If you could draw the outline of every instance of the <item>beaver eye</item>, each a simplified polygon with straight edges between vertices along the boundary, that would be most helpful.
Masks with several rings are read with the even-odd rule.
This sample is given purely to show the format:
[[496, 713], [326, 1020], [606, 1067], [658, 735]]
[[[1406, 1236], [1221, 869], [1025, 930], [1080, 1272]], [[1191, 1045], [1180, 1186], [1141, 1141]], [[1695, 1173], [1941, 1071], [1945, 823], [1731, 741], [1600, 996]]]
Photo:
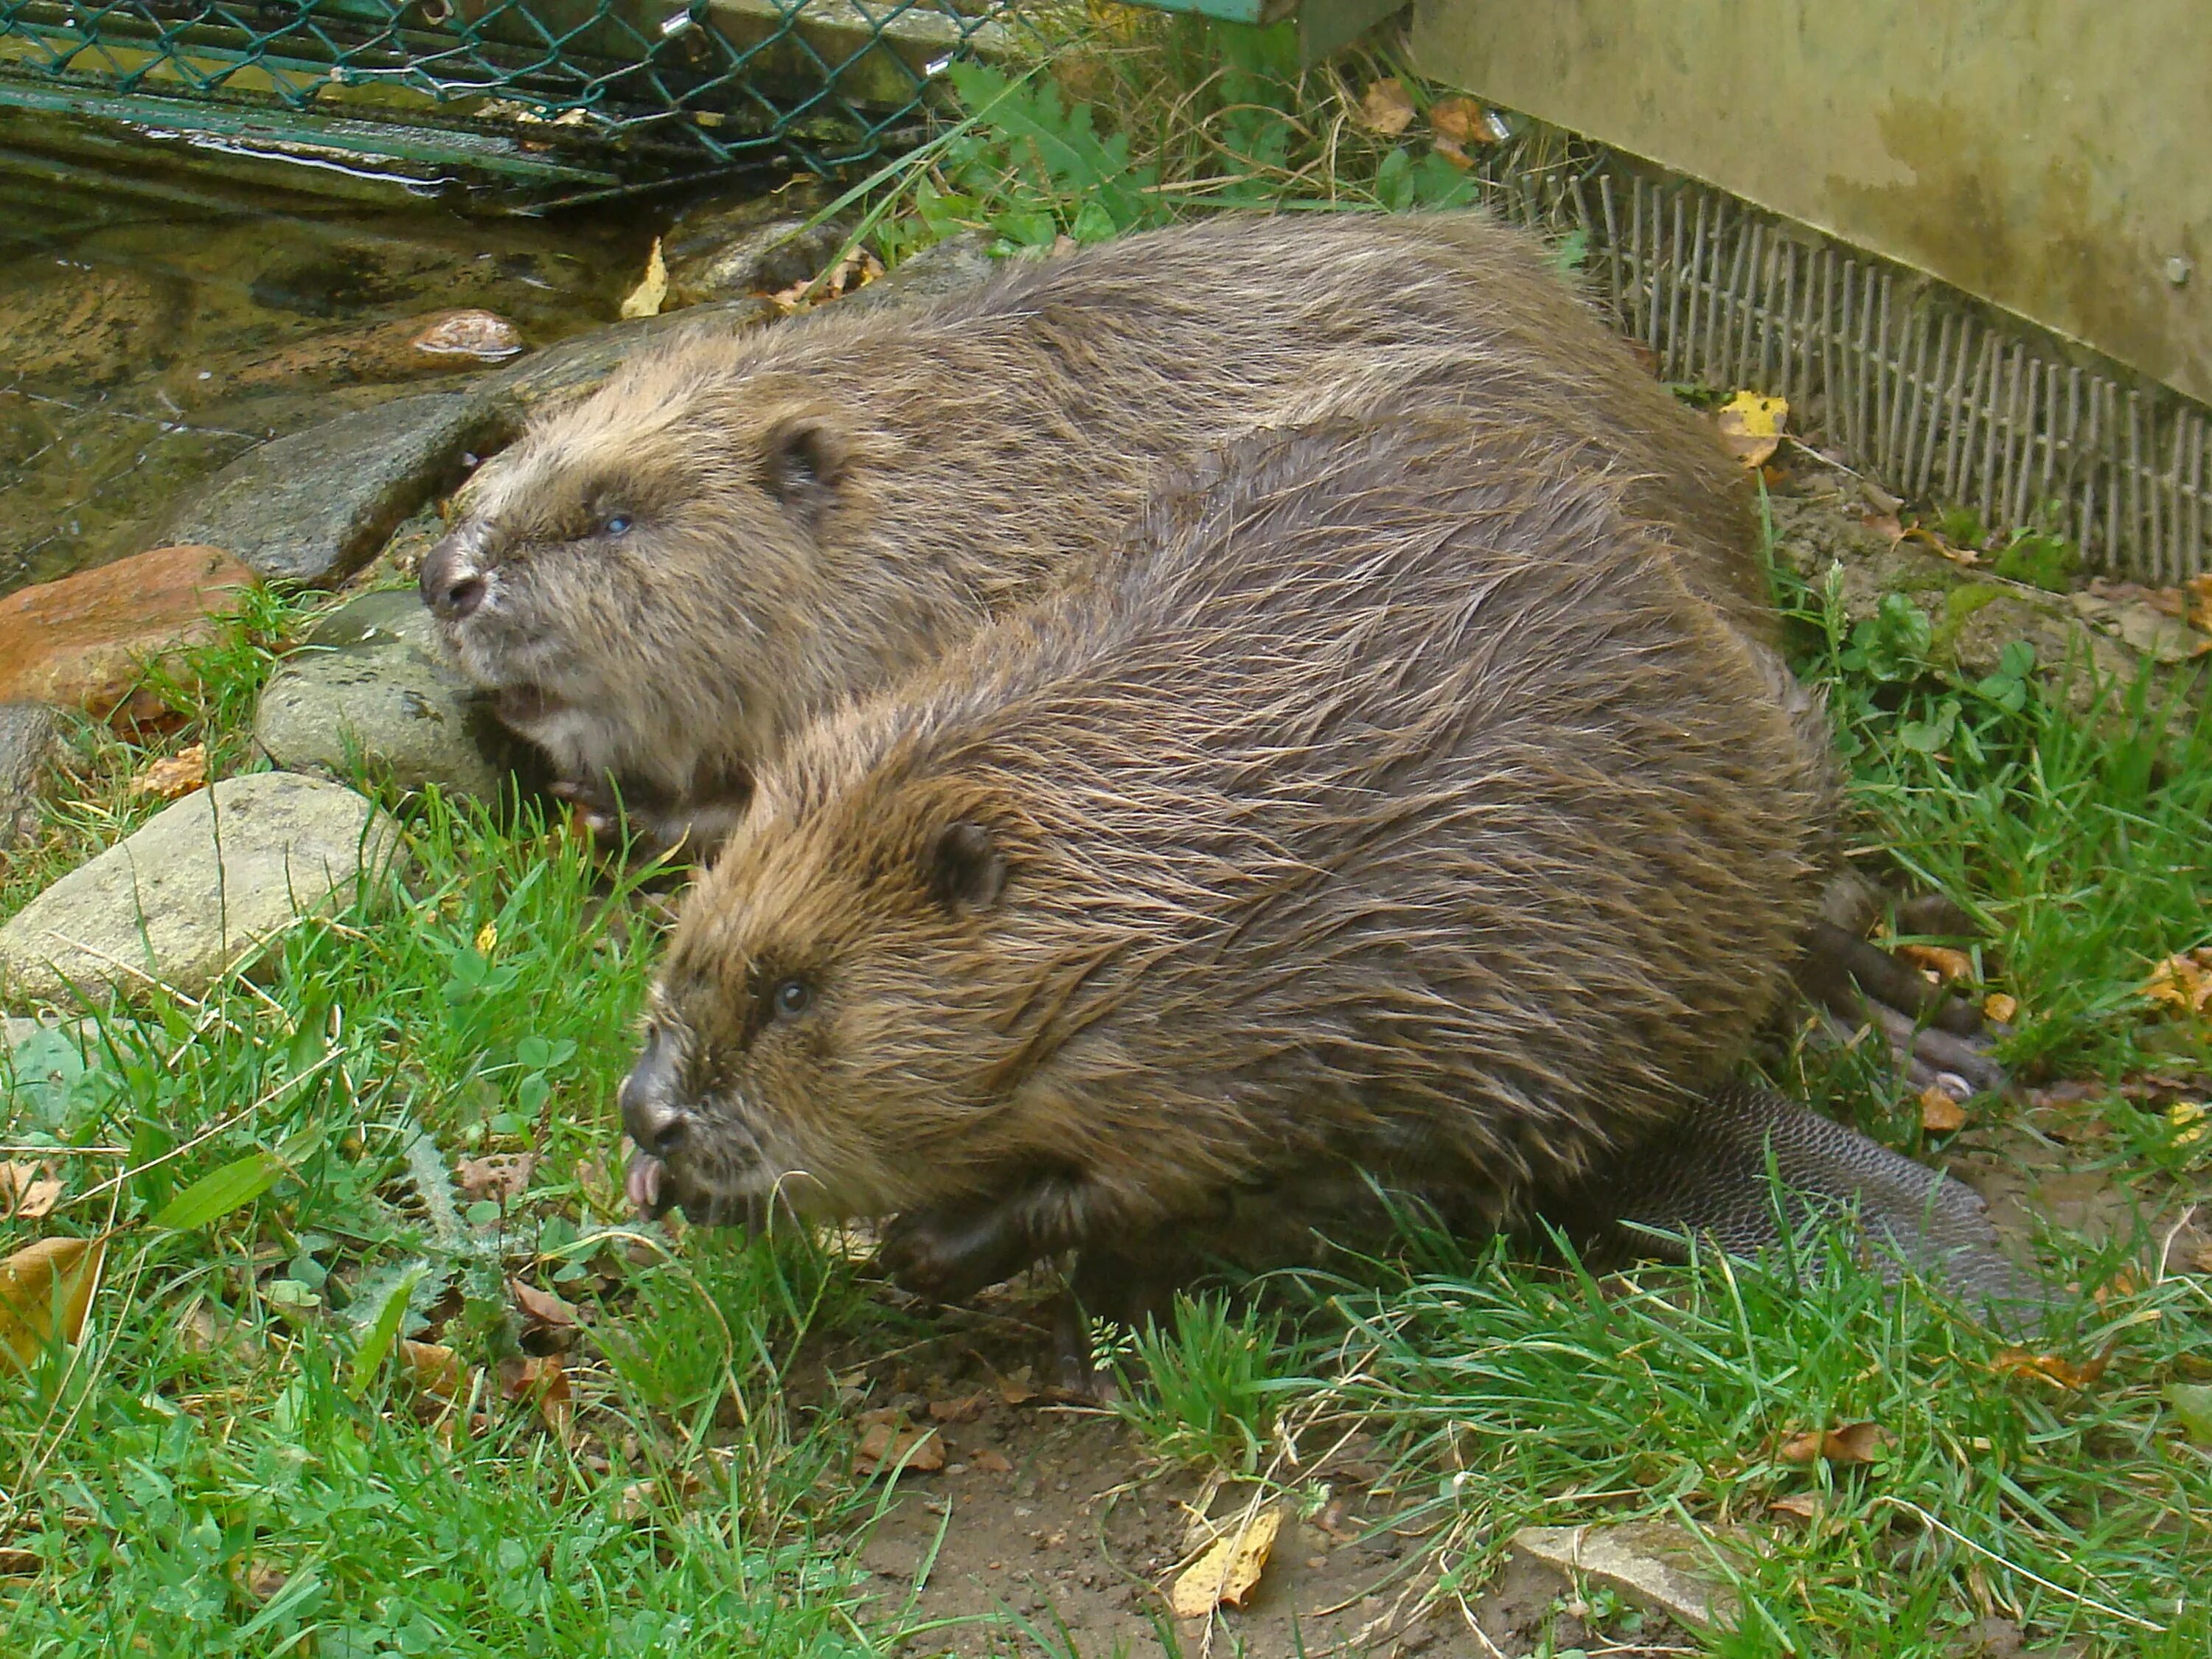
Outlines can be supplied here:
[[802, 978], [788, 978], [777, 984], [773, 994], [773, 1002], [777, 1017], [784, 1018], [794, 1018], [806, 1012], [811, 1006], [813, 995], [812, 988]]
[[617, 537], [626, 534], [633, 526], [633, 519], [626, 514], [617, 513], [608, 516], [601, 524], [600, 533], [609, 537]]

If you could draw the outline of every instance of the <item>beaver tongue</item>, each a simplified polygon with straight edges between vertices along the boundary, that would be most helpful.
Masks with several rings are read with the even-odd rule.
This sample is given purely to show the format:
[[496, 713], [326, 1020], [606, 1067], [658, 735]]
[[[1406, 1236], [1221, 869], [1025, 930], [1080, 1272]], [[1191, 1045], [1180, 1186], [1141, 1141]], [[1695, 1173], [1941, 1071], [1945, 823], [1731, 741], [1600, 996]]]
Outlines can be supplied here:
[[660, 1212], [661, 1194], [665, 1167], [659, 1158], [641, 1152], [630, 1161], [626, 1177], [626, 1194], [630, 1202], [645, 1218], [652, 1219]]

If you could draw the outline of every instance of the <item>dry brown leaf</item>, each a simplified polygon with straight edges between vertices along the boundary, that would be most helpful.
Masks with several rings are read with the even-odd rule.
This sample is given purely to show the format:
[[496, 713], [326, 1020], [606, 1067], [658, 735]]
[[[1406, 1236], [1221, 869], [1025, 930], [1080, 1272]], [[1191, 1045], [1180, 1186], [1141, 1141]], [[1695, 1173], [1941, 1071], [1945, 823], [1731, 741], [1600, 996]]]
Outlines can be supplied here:
[[106, 1238], [55, 1237], [39, 1240], [0, 1261], [0, 1346], [21, 1368], [29, 1369], [51, 1344], [73, 1345], [81, 1335], [105, 1254]]
[[289, 1583], [289, 1574], [284, 1568], [265, 1560], [255, 1559], [240, 1574], [239, 1582], [248, 1595], [258, 1602], [267, 1603]]
[[1886, 1441], [1886, 1432], [1874, 1421], [1863, 1421], [1822, 1431], [1804, 1431], [1788, 1437], [1778, 1449], [1778, 1454], [1783, 1461], [1794, 1463], [1809, 1463], [1818, 1461], [1843, 1464], [1864, 1464], [1877, 1462]]
[[1449, 138], [1439, 136], [1431, 140], [1431, 149], [1455, 166], [1463, 169], [1470, 169], [1474, 164], [1472, 159], [1462, 146]]
[[995, 1378], [1001, 1399], [1009, 1406], [1019, 1406], [1037, 1397], [1037, 1390], [1031, 1383], [1031, 1367], [1024, 1365], [1012, 1373]]
[[510, 1358], [501, 1363], [500, 1377], [502, 1391], [510, 1401], [533, 1402], [547, 1427], [563, 1441], [567, 1438], [573, 1413], [572, 1395], [561, 1359], [556, 1355]]
[[2203, 631], [2212, 632], [2212, 572], [2190, 579], [2184, 586], [2188, 605], [2186, 619], [2191, 626]]
[[403, 1338], [398, 1345], [402, 1358], [416, 1389], [443, 1401], [453, 1402], [466, 1396], [469, 1385], [468, 1369], [458, 1352], [448, 1346]]
[[787, 314], [855, 292], [883, 274], [883, 266], [872, 252], [862, 247], [841, 258], [822, 277], [803, 279], [767, 297]]
[[526, 1189], [538, 1158], [537, 1153], [499, 1153], [461, 1160], [458, 1170], [458, 1185], [471, 1199], [491, 1199], [505, 1203], [520, 1200]]
[[976, 1450], [969, 1460], [972, 1466], [988, 1473], [1002, 1474], [1011, 1473], [1012, 1466], [1010, 1461], [996, 1449], [986, 1447]]
[[1241, 1607], [1259, 1583], [1280, 1527], [1280, 1510], [1270, 1509], [1255, 1516], [1248, 1527], [1233, 1528], [1218, 1538], [1176, 1581], [1170, 1597], [1173, 1613], [1179, 1618], [1194, 1619], [1209, 1615], [1218, 1605]]
[[1430, 124], [1435, 133], [1460, 149], [1497, 143], [1500, 136], [1486, 109], [1477, 100], [1465, 96], [1440, 100], [1431, 107]]
[[0, 1547], [0, 1578], [35, 1577], [42, 1565], [40, 1558], [33, 1551], [15, 1547]]
[[2109, 1362], [2108, 1355], [2100, 1355], [2077, 1364], [2054, 1354], [2014, 1348], [2002, 1351], [1992, 1360], [1992, 1369], [2005, 1374], [2035, 1377], [2069, 1389], [2084, 1389], [2100, 1378]]
[[51, 1213], [62, 1193], [62, 1182], [51, 1176], [47, 1166], [13, 1162], [0, 1164], [0, 1216], [22, 1220], [42, 1218]]
[[961, 1398], [930, 1402], [927, 1408], [931, 1418], [938, 1423], [950, 1425], [971, 1421], [979, 1417], [988, 1403], [988, 1395], [980, 1391]]
[[1952, 1133], [1964, 1127], [1967, 1121], [1967, 1115], [1959, 1103], [1940, 1087], [1930, 1086], [1918, 1096], [1922, 1127], [1929, 1133]]
[[1741, 390], [1718, 411], [1717, 422], [1723, 443], [1747, 470], [1759, 469], [1776, 453], [1790, 409], [1785, 399]]
[[1385, 137], [1395, 137], [1404, 132], [1414, 118], [1414, 107], [1401, 82], [1394, 76], [1376, 81], [1366, 88], [1357, 118], [1358, 124], [1368, 131]]
[[207, 764], [204, 744], [195, 744], [179, 751], [176, 755], [154, 762], [133, 778], [131, 786], [133, 794], [155, 796], [163, 800], [176, 800], [206, 786]]
[[573, 1327], [575, 1322], [574, 1310], [561, 1297], [536, 1287], [520, 1279], [509, 1280], [510, 1291], [518, 1306], [532, 1324], [557, 1328]]
[[1807, 1522], [1815, 1521], [1820, 1516], [1821, 1506], [1819, 1496], [1814, 1493], [1795, 1493], [1771, 1500], [1768, 1505], [1769, 1510], [1789, 1515]]
[[1946, 981], [1971, 978], [1974, 970], [1972, 959], [1967, 952], [1947, 947], [1918, 944], [1903, 944], [1895, 947], [1895, 954], [1913, 965], [1932, 970]]
[[625, 319], [658, 315], [667, 295], [669, 280], [660, 239], [654, 238], [641, 280], [620, 304], [619, 315]]
[[904, 1422], [903, 1413], [892, 1407], [862, 1413], [858, 1420], [864, 1427], [855, 1450], [855, 1468], [863, 1474], [897, 1469], [910, 1473], [932, 1474], [943, 1470], [946, 1461], [944, 1442], [934, 1429], [916, 1428]]
[[2008, 1024], [2014, 1022], [2018, 1013], [2019, 1005], [2016, 999], [2007, 994], [1992, 992], [1984, 998], [1982, 1006], [1985, 1018], [2000, 1024]]

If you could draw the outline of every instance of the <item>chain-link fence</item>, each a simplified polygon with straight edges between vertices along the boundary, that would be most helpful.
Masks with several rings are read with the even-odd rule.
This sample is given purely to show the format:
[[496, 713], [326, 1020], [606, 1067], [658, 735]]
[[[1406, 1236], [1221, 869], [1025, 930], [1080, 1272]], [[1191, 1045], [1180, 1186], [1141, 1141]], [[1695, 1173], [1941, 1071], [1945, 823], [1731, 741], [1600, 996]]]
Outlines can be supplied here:
[[0, 103], [208, 133], [252, 132], [296, 143], [483, 160], [485, 138], [556, 165], [561, 156], [628, 157], [650, 167], [732, 161], [780, 148], [823, 167], [867, 158], [914, 129], [945, 62], [964, 51], [990, 54], [1004, 38], [1000, 0], [0, 0]]

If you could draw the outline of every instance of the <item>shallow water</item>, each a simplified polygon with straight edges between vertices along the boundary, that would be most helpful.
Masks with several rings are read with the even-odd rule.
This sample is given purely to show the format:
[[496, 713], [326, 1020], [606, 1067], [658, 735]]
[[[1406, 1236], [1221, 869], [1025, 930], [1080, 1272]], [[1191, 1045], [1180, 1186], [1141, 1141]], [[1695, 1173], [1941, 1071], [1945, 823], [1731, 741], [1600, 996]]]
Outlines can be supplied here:
[[508, 320], [532, 348], [614, 319], [622, 294], [638, 272], [652, 231], [635, 210], [542, 220], [470, 216], [434, 203], [360, 204], [153, 172], [68, 166], [0, 142], [0, 593], [154, 546], [175, 505], [192, 487], [252, 444], [395, 395], [464, 384], [465, 375], [424, 376], [419, 359], [404, 352], [404, 320], [456, 307], [483, 307]]

